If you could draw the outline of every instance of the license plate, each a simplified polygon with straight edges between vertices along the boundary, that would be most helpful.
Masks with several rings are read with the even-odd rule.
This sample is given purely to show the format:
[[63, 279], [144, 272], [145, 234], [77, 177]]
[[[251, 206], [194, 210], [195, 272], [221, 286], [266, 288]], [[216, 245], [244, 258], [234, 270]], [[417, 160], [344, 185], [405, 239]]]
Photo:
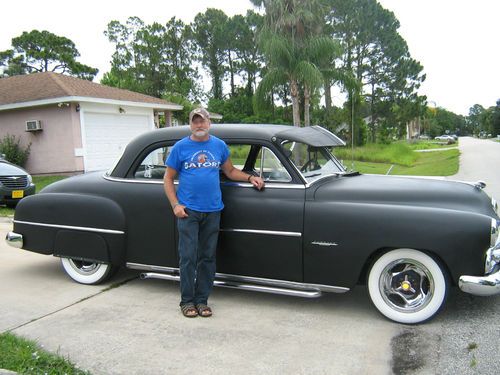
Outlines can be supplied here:
[[12, 192], [12, 198], [23, 198], [24, 194], [24, 191], [22, 190], [15, 190], [13, 191]]

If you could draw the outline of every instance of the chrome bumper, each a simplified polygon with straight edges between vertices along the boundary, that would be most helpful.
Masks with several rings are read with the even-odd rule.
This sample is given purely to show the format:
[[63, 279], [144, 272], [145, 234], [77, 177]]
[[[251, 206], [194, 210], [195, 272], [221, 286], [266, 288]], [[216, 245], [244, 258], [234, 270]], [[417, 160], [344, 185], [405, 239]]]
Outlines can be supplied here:
[[23, 246], [23, 236], [20, 234], [13, 232], [8, 232], [6, 236], [5, 241], [11, 246], [17, 248], [22, 248]]
[[462, 291], [475, 295], [482, 296], [489, 296], [497, 294], [500, 294], [500, 270], [490, 275], [481, 277], [471, 276], [461, 276], [459, 280], [459, 286]]
[[468, 276], [464, 275], [459, 278], [459, 288], [463, 291], [474, 295], [485, 296], [500, 294], [500, 269], [493, 273], [491, 273], [500, 263], [500, 240], [497, 240], [496, 244], [492, 248], [488, 249], [486, 257], [485, 276]]

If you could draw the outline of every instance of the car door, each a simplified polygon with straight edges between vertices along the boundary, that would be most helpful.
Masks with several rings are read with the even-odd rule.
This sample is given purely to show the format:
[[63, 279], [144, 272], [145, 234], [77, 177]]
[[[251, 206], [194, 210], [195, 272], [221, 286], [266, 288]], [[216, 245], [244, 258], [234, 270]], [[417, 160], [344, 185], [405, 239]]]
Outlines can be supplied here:
[[303, 277], [302, 248], [302, 239], [305, 191], [304, 185], [293, 180], [292, 175], [285, 167], [285, 159], [280, 159], [279, 154], [271, 145], [264, 146], [229, 142], [233, 164], [249, 173], [260, 174], [267, 184], [261, 192], [247, 182], [236, 182], [227, 180], [221, 182], [223, 201], [225, 206], [222, 216], [217, 258], [217, 272], [220, 273], [281, 280], [302, 281]]
[[168, 144], [154, 145], [143, 151], [133, 165], [126, 178], [120, 179], [114, 179], [116, 184], [114, 188], [116, 199], [124, 210], [127, 218], [127, 263], [135, 265], [156, 266], [178, 268], [178, 258], [176, 238], [175, 218], [164, 191], [163, 178], [166, 168], [164, 164], [173, 142]]

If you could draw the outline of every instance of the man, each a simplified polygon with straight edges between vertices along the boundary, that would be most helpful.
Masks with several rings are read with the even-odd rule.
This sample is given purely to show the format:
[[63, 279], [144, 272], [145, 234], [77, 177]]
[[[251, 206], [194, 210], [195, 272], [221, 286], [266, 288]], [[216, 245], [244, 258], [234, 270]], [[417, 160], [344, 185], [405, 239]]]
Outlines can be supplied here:
[[[182, 139], [175, 144], [166, 162], [167, 168], [164, 178], [165, 191], [177, 220], [179, 239], [179, 259], [181, 300], [180, 305], [183, 315], [187, 317], [208, 317], [212, 315], [212, 310], [207, 304], [215, 276], [216, 264], [215, 256], [220, 222], [220, 213], [223, 208], [219, 177], [219, 168], [231, 180], [249, 182], [260, 191], [265, 185], [261, 178], [247, 174], [234, 167], [230, 159], [228, 147], [223, 141], [209, 133], [211, 123], [209, 113], [203, 108], [196, 108], [189, 115], [191, 135]], [[176, 193], [174, 182], [175, 175], [179, 175], [179, 186]]]

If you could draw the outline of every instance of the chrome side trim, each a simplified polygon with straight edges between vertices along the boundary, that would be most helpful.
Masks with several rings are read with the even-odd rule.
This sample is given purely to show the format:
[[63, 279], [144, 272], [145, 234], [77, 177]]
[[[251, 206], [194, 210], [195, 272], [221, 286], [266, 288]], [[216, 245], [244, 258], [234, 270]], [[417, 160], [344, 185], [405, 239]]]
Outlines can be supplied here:
[[275, 235], [280, 236], [297, 237], [301, 237], [303, 233], [297, 232], [275, 231], [262, 230], [246, 229], [221, 228], [220, 231], [223, 232], [230, 232], [249, 233], [256, 234]]
[[[146, 184], [154, 184], [163, 185], [163, 179], [148, 180], [146, 179], [131, 179], [112, 177], [105, 175], [103, 175], [103, 178], [110, 181], [117, 182], [125, 183]], [[177, 185], [179, 181], [174, 181], [174, 184]]]
[[[266, 181], [265, 189], [267, 190], [272, 189], [288, 189], [303, 190], [306, 188], [305, 185], [299, 184], [280, 183], [276, 183], [268, 181]], [[253, 185], [249, 183], [243, 182], [229, 181], [225, 181], [220, 185], [227, 186], [253, 187]]]
[[[279, 288], [301, 290], [310, 291], [315, 289], [320, 291], [338, 293], [344, 293], [350, 290], [350, 288], [333, 286], [320, 284], [313, 284], [281, 280], [244, 276], [220, 273], [216, 273], [216, 279], [220, 281], [222, 280], [228, 282], [232, 281], [249, 284], [255, 284]], [[133, 263], [126, 263], [126, 267], [132, 269], [148, 271], [156, 271], [169, 273], [174, 276], [177, 276], [179, 272], [179, 268], [166, 267]], [[173, 277], [169, 279], [175, 280]]]
[[321, 246], [338, 246], [338, 244], [333, 242], [326, 242], [318, 241], [314, 241], [312, 242], [311, 243], [311, 244]]
[[14, 220], [13, 222], [19, 224], [23, 224], [37, 226], [57, 228], [64, 229], [68, 229], [85, 231], [89, 231], [101, 233], [114, 234], [124, 234], [124, 231], [115, 230], [89, 227], [73, 226], [72, 226], [56, 224], [51, 224], [32, 222], [22, 221], [18, 220]]

